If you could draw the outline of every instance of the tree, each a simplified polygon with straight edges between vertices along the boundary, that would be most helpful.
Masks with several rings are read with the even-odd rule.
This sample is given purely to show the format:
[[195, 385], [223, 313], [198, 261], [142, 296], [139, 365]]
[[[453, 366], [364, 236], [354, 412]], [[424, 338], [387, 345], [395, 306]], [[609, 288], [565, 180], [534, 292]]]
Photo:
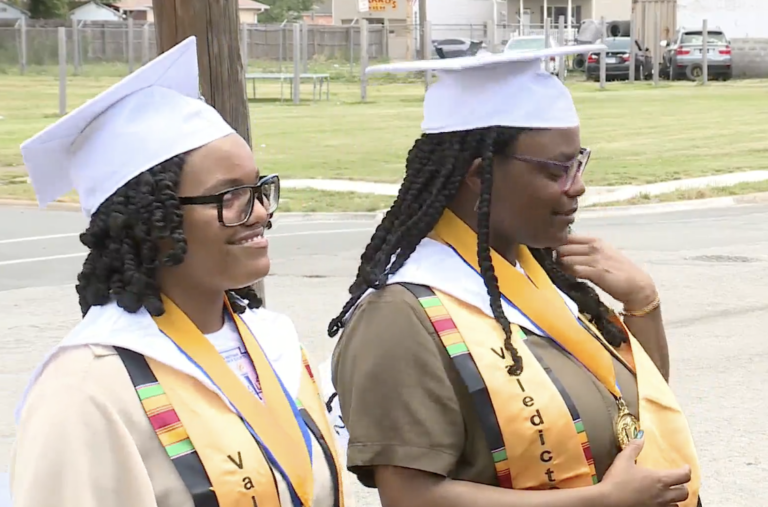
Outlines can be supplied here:
[[300, 19], [303, 13], [311, 10], [316, 2], [315, 0], [262, 0], [260, 2], [270, 6], [270, 9], [259, 15], [259, 21], [267, 23], [274, 22], [281, 22], [286, 20], [293, 21]]
[[30, 16], [34, 19], [57, 19], [66, 18], [69, 10], [67, 0], [29, 0], [29, 6]]

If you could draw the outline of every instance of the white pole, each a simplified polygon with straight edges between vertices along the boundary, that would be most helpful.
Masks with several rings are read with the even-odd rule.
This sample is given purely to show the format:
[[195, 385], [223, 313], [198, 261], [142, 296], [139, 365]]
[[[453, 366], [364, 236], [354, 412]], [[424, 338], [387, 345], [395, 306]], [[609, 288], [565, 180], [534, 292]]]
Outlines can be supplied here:
[[567, 4], [566, 29], [566, 39], [568, 42], [572, 42], [571, 38], [571, 34], [573, 15], [572, 16], [573, 10], [572, 0], [568, 0]]

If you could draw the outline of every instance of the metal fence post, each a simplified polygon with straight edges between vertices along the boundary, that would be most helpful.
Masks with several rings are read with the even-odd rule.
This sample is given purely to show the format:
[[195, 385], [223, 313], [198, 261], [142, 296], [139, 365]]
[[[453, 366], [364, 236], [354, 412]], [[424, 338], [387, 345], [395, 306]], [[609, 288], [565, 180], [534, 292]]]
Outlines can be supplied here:
[[704, 19], [702, 23], [702, 84], [706, 85], [708, 82], [708, 24], [707, 19]]
[[[606, 83], [606, 58], [607, 54], [605, 49], [600, 51], [599, 74], [599, 85], [600, 89], [605, 89]], [[607, 37], [607, 30], [606, 21], [603, 15], [600, 19], [601, 23], [601, 40], [604, 43]]]
[[[431, 59], [432, 55], [432, 48], [431, 21], [427, 20], [424, 24], [423, 29], [425, 33], [422, 38], [423, 44], [422, 51], [422, 59], [426, 60]], [[431, 84], [432, 80], [432, 75], [431, 71], [425, 71], [425, 90], [428, 89]]]
[[365, 102], [367, 99], [367, 80], [366, 71], [368, 64], [369, 57], [368, 53], [369, 45], [369, 30], [368, 21], [365, 19], [360, 19], [360, 70], [361, 92], [361, 101]]
[[[630, 41], [629, 82], [634, 83], [636, 79], [636, 68], [637, 64], [636, 59], [637, 55], [636, 50], [637, 47], [636, 42], [636, 16], [633, 8], [630, 19]], [[643, 79], [642, 72], [641, 73], [641, 80]]]
[[73, 55], [74, 75], [76, 76], [80, 75], [81, 67], [80, 49], [79, 40], [79, 21], [74, 19], [72, 21], [72, 31], [73, 51]]
[[653, 58], [653, 81], [654, 85], [658, 85], [659, 81], [660, 65], [660, 35], [661, 13], [657, 10], [654, 26], [653, 45], [654, 43]]
[[128, 65], [129, 73], [133, 72], [135, 68], [134, 61], [134, 27], [133, 18], [129, 17], [127, 20], [127, 25], [128, 35], [127, 39], [128, 43]]
[[58, 27], [58, 49], [59, 71], [59, 115], [62, 116], [66, 115], [67, 107], [67, 55], [66, 32], [66, 27]]
[[304, 21], [301, 26], [301, 58], [302, 62], [303, 72], [307, 73], [309, 71], [308, 68], [308, 39], [309, 25]]
[[[559, 16], [558, 21], [558, 45], [562, 47], [565, 43], [565, 16]], [[559, 65], [558, 66], [558, 71], [559, 79], [564, 83], [566, 76], [566, 56], [562, 56], [558, 58]]]
[[300, 104], [301, 65], [301, 25], [298, 23], [293, 23], [293, 67], [294, 67], [292, 88], [293, 102], [295, 104]]
[[248, 25], [245, 23], [241, 23], [241, 33], [240, 37], [241, 47], [241, 57], [243, 65], [244, 71], [246, 73], [248, 72], [249, 58], [248, 43], [249, 45], [248, 36]]
[[142, 29], [142, 66], [150, 61], [150, 50], [149, 52], [150, 44], [150, 35], [149, 24], [146, 22]]
[[22, 17], [20, 20], [20, 74], [23, 75], [25, 74], [27, 66], [27, 29], [26, 18]]

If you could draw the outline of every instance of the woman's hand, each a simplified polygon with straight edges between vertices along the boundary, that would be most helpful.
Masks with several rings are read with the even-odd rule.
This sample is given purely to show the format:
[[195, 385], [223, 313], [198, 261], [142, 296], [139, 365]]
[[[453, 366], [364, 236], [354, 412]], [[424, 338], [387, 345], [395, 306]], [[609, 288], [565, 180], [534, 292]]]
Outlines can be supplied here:
[[640, 310], [653, 302], [657, 294], [654, 282], [649, 275], [618, 250], [600, 239], [581, 235], [570, 235], [566, 244], [556, 249], [558, 259], [562, 264], [564, 271], [578, 278], [590, 281], [625, 306], [629, 310]]
[[686, 485], [691, 479], [691, 471], [689, 467], [676, 470], [659, 471], [647, 469], [636, 464], [636, 460], [643, 448], [643, 440], [639, 439], [633, 441], [618, 455], [600, 483], [610, 500], [610, 504], [619, 507], [670, 507], [687, 500], [689, 493]]

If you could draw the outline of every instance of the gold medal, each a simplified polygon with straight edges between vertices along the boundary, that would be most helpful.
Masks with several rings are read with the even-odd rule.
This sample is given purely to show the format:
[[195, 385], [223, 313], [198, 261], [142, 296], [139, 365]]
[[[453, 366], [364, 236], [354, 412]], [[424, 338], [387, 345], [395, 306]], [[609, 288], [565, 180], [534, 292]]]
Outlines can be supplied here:
[[620, 449], [624, 450], [637, 435], [640, 430], [640, 425], [639, 421], [629, 410], [626, 404], [622, 398], [617, 398], [617, 404], [619, 412], [615, 424], [615, 432]]

